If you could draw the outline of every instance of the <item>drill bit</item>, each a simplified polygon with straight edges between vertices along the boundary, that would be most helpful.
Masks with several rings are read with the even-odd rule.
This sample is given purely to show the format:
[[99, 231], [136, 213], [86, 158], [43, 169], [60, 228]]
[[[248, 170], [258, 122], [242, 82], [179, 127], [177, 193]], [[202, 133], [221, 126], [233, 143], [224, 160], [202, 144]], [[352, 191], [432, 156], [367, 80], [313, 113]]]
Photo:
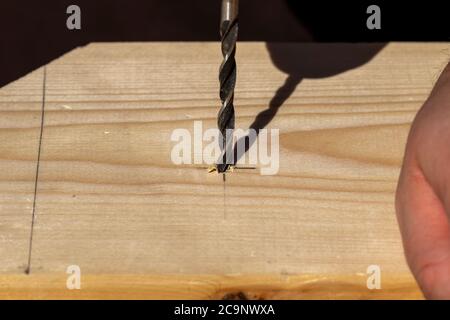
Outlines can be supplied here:
[[217, 165], [217, 171], [220, 173], [226, 172], [229, 168], [232, 161], [232, 146], [233, 142], [232, 135], [227, 135], [227, 128], [230, 134], [235, 126], [234, 94], [234, 90], [236, 82], [236, 63], [235, 58], [237, 35], [238, 37], [238, 0], [222, 0], [222, 6], [220, 30], [221, 40], [221, 48], [223, 57], [223, 61], [220, 67], [219, 73], [220, 89], [220, 97], [222, 104], [218, 114], [218, 127], [222, 135], [222, 140], [221, 147], [222, 153]]

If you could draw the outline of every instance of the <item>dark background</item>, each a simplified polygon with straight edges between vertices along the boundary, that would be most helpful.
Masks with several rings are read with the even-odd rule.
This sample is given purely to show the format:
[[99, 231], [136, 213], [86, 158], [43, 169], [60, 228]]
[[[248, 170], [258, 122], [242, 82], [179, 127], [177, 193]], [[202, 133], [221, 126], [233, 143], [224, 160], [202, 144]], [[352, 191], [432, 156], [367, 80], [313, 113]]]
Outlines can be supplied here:
[[[95, 41], [219, 41], [220, 0], [30, 0], [26, 1], [14, 0], [0, 0], [0, 87], [51, 61], [74, 48]], [[240, 23], [239, 40], [244, 41], [288, 42], [294, 41], [350, 42], [425, 41], [450, 41], [450, 14], [445, 5], [446, 1], [431, 1], [425, 2], [395, 0], [387, 1], [316, 1], [294, 0], [240, 0]], [[71, 3], [81, 7], [82, 29], [74, 31], [66, 29], [66, 9]], [[367, 30], [366, 25], [366, 8], [374, 3], [381, 7], [382, 30]]]

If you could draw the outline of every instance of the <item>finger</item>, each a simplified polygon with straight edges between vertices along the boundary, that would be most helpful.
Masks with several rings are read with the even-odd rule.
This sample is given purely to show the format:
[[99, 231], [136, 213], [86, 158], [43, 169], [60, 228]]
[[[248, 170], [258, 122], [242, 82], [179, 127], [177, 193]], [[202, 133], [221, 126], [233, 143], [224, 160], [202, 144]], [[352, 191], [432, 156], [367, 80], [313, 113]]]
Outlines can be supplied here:
[[441, 202], [417, 165], [412, 161], [405, 161], [399, 181], [396, 198], [397, 217], [402, 235], [405, 252], [409, 266], [425, 296], [432, 299], [450, 299], [450, 228], [448, 218]]

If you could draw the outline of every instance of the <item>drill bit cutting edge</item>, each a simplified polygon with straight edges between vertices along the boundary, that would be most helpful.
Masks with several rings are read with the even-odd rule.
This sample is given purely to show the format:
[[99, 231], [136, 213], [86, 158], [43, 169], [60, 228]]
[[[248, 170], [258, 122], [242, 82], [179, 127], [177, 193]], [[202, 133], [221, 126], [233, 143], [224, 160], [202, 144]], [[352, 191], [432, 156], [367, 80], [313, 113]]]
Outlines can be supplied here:
[[235, 59], [236, 45], [238, 34], [238, 12], [239, 0], [222, 0], [220, 31], [221, 39], [221, 48], [223, 57], [223, 61], [220, 67], [219, 73], [220, 89], [220, 97], [222, 104], [218, 114], [218, 127], [222, 135], [222, 139], [221, 148], [222, 152], [217, 164], [217, 169], [218, 173], [223, 173], [229, 170], [231, 164], [233, 164], [233, 152], [232, 148], [233, 144], [232, 133], [235, 126], [234, 92], [236, 81], [236, 63]]

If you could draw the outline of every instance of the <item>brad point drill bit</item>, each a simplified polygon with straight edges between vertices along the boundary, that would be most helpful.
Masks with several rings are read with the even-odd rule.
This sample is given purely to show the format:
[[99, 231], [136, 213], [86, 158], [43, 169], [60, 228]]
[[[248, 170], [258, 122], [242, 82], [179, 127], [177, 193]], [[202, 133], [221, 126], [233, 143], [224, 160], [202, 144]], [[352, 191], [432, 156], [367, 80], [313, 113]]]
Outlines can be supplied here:
[[[221, 44], [223, 59], [219, 72], [220, 90], [220, 97], [222, 104], [218, 114], [218, 127], [222, 135], [222, 141], [221, 148], [222, 152], [221, 157], [222, 161], [218, 161], [217, 170], [220, 173], [226, 172], [231, 164], [232, 146], [233, 141], [231, 136], [227, 137], [227, 129], [234, 130], [235, 125], [234, 94], [234, 90], [236, 82], [236, 63], [235, 58], [237, 35], [238, 37], [238, 0], [222, 0], [221, 22], [220, 26]], [[227, 151], [229, 156], [227, 158]]]

